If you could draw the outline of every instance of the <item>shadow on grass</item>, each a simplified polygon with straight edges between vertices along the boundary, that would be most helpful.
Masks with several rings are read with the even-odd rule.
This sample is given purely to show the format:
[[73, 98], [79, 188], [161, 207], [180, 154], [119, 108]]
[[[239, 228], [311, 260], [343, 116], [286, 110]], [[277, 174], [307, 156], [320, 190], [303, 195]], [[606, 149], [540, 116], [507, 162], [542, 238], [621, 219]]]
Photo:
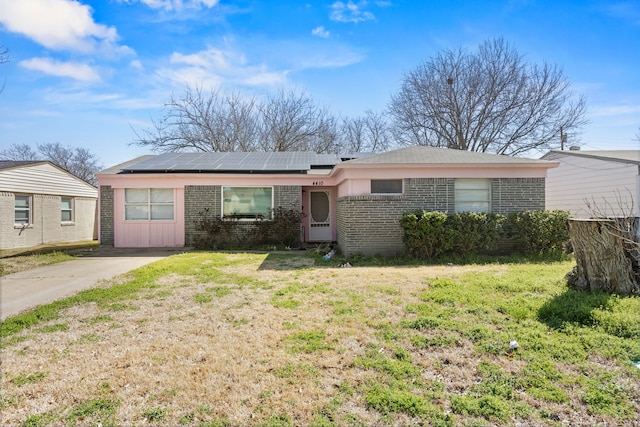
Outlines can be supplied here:
[[594, 326], [596, 320], [593, 315], [594, 310], [599, 309], [605, 309], [613, 295], [605, 292], [590, 292], [567, 289], [565, 292], [552, 298], [541, 307], [538, 312], [538, 320], [544, 323], [551, 328], [558, 329], [568, 324], [575, 324], [588, 327]]

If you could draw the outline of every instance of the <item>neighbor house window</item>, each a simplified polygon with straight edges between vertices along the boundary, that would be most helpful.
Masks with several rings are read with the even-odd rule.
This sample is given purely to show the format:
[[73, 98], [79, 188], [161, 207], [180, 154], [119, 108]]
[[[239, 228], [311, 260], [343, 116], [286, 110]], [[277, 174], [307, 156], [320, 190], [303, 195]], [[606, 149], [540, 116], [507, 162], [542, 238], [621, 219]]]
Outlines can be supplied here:
[[152, 188], [149, 189], [125, 189], [125, 220], [153, 221], [174, 220], [174, 189]]
[[73, 198], [67, 197], [61, 197], [61, 222], [72, 222], [74, 217], [73, 216]]
[[486, 213], [490, 212], [490, 179], [455, 179], [455, 212], [475, 212]]
[[402, 194], [403, 188], [403, 183], [402, 179], [389, 179], [387, 180], [371, 180], [371, 194]]
[[15, 195], [15, 210], [14, 208], [15, 216], [15, 224], [26, 225], [30, 224], [32, 219], [31, 214], [32, 198], [28, 195]]
[[273, 187], [223, 187], [223, 193], [222, 214], [223, 218], [251, 219], [270, 218], [273, 207]]

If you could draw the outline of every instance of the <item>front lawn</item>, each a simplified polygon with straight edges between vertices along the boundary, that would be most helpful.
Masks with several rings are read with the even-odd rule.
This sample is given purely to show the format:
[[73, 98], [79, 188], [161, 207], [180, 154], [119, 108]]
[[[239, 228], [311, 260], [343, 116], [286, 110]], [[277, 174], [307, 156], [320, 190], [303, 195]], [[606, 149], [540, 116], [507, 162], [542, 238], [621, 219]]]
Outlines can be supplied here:
[[7, 320], [0, 325], [2, 341], [1, 412], [3, 425], [73, 425], [296, 426], [432, 425], [437, 426], [551, 426], [636, 425], [640, 415], [640, 371], [631, 361], [640, 360], [640, 298], [580, 293], [567, 289], [563, 276], [573, 267], [573, 262], [498, 263], [461, 266], [447, 265], [375, 266], [356, 259], [352, 268], [338, 268], [338, 261], [325, 262], [315, 256], [190, 252], [150, 264], [96, 288]]

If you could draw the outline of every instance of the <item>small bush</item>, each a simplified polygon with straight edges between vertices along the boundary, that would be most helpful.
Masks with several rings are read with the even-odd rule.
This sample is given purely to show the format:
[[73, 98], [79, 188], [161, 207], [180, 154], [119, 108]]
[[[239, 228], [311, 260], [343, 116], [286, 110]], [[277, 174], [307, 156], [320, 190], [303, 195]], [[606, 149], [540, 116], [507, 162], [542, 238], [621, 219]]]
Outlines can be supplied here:
[[194, 246], [200, 249], [222, 249], [232, 247], [242, 247], [249, 248], [261, 245], [275, 245], [291, 247], [298, 247], [300, 243], [300, 225], [303, 214], [299, 211], [294, 209], [286, 209], [281, 206], [271, 210], [271, 219], [260, 218], [254, 221], [239, 221], [233, 218], [222, 218], [214, 214], [208, 208], [199, 212], [200, 218], [196, 226], [198, 234], [194, 241]]

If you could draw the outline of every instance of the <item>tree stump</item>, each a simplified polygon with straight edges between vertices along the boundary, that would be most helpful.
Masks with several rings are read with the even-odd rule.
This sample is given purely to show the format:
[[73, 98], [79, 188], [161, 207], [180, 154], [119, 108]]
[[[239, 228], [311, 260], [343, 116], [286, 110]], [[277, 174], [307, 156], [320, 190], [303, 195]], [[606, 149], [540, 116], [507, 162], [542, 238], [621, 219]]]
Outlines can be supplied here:
[[[615, 219], [570, 219], [568, 223], [570, 236], [576, 260], [576, 266], [572, 272], [567, 275], [569, 285], [576, 289], [593, 291], [598, 290], [626, 295], [640, 293], [640, 271], [638, 271], [638, 242], [629, 242], [629, 236], [622, 236]], [[635, 240], [635, 235], [630, 237]]]

